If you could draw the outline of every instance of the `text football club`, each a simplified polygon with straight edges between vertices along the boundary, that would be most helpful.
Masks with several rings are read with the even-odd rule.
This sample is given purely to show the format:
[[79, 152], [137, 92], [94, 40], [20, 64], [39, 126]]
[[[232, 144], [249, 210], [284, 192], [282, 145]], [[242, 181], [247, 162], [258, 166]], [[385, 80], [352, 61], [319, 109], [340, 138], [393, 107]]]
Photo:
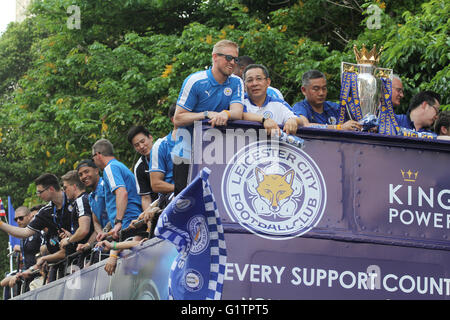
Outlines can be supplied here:
[[321, 220], [326, 204], [326, 185], [322, 174], [318, 166], [308, 154], [296, 147], [285, 143], [271, 144], [266, 140], [252, 143], [240, 149], [227, 165], [222, 178], [222, 195], [227, 213], [232, 221], [240, 223], [244, 228], [264, 238], [279, 240], [284, 240], [299, 236], [311, 230]]

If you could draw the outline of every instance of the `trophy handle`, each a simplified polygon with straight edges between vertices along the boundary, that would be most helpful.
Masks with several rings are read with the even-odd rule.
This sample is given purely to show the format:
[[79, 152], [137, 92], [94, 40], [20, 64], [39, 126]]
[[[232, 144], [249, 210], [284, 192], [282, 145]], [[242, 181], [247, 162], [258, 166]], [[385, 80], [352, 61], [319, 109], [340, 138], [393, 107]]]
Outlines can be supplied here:
[[380, 78], [389, 78], [392, 82], [393, 78], [393, 69], [385, 68], [375, 68], [374, 73], [375, 77]]
[[[359, 70], [359, 65], [351, 63], [345, 62], [341, 62], [341, 88], [343, 85], [342, 81], [343, 77], [343, 73], [345, 72], [349, 72], [359, 74], [360, 68]], [[347, 108], [346, 107], [347, 114], [349, 118], [349, 119], [353, 119], [349, 109]]]
[[344, 72], [348, 72], [357, 73], [358, 75], [359, 71], [359, 66], [356, 64], [354, 64], [346, 62], [341, 62], [341, 85], [342, 83], [342, 76]]

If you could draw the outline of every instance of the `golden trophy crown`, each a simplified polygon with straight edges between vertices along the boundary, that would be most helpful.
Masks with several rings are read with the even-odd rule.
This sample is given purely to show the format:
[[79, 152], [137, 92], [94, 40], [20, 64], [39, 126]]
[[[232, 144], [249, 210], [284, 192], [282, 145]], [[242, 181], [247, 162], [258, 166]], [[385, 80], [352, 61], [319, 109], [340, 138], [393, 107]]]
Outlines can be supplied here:
[[382, 46], [378, 52], [376, 50], [376, 44], [374, 44], [372, 49], [369, 52], [366, 48], [364, 43], [361, 50], [359, 52], [356, 45], [353, 46], [353, 50], [358, 64], [368, 64], [376, 66], [378, 64], [381, 53], [383, 49], [383, 47]]

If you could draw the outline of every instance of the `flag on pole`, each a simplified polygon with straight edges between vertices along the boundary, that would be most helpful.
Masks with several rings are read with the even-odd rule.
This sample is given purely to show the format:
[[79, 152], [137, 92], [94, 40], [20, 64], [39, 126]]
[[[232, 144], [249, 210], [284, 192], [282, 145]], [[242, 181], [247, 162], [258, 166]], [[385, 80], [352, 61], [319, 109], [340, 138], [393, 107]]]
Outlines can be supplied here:
[[1, 216], [6, 217], [6, 213], [3, 203], [2, 199], [0, 197], [0, 218]]
[[209, 168], [204, 168], [194, 180], [179, 194], [172, 200], [162, 213], [156, 226], [155, 235], [171, 242], [177, 247], [178, 255], [172, 265], [169, 280], [169, 299], [200, 300], [221, 300], [227, 255], [223, 227], [218, 213], [217, 206], [208, 181], [210, 172]]
[[[8, 196], [8, 223], [13, 226], [18, 226], [15, 220], [14, 221], [15, 215], [15, 211], [12, 204], [10, 196]], [[14, 237], [10, 235], [9, 236], [9, 241], [12, 248], [14, 248], [15, 245], [20, 245], [20, 239]]]

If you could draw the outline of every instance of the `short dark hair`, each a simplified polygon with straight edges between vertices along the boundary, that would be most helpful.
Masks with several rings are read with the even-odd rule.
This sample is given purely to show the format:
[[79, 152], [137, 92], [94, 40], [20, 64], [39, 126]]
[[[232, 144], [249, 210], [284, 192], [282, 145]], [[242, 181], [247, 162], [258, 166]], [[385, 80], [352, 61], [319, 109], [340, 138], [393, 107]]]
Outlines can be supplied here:
[[79, 171], [80, 168], [88, 166], [88, 167], [97, 168], [97, 167], [93, 161], [89, 159], [84, 159], [86, 160], [82, 160], [77, 166], [76, 171]]
[[57, 191], [61, 190], [60, 189], [60, 185], [58, 177], [56, 175], [49, 173], [45, 173], [36, 178], [35, 181], [34, 181], [36, 185], [41, 185], [45, 188], [51, 187], [55, 187], [53, 188]]
[[142, 133], [149, 138], [151, 135], [148, 129], [141, 125], [138, 126], [132, 126], [129, 130], [127, 136], [127, 138], [129, 143], [132, 144], [132, 140], [137, 134]]
[[305, 87], [309, 85], [310, 80], [315, 79], [323, 78], [326, 79], [326, 76], [321, 71], [315, 70], [309, 70], [302, 75], [302, 86]]
[[245, 56], [239, 56], [238, 58], [239, 60], [238, 65], [241, 67], [245, 67], [251, 64], [255, 64], [255, 62], [251, 57], [247, 56], [243, 55]]
[[262, 69], [264, 74], [266, 78], [270, 78], [269, 72], [267, 68], [263, 65], [259, 64], [249, 64], [245, 69], [243, 73], [243, 78], [245, 81], [245, 75], [247, 71], [251, 69], [258, 68]]
[[441, 111], [438, 118], [435, 123], [434, 130], [436, 134], [440, 135], [441, 133], [441, 128], [444, 127], [450, 129], [450, 111]]
[[174, 116], [176, 109], [176, 103], [172, 103], [174, 104], [171, 104], [168, 111], [168, 115], [169, 119], [173, 117], [174, 117]]
[[407, 113], [410, 114], [411, 111], [415, 109], [419, 106], [424, 102], [426, 102], [430, 105], [434, 105], [436, 101], [440, 103], [440, 98], [441, 99], [439, 94], [433, 91], [421, 91], [412, 98], [410, 102], [409, 108]]

